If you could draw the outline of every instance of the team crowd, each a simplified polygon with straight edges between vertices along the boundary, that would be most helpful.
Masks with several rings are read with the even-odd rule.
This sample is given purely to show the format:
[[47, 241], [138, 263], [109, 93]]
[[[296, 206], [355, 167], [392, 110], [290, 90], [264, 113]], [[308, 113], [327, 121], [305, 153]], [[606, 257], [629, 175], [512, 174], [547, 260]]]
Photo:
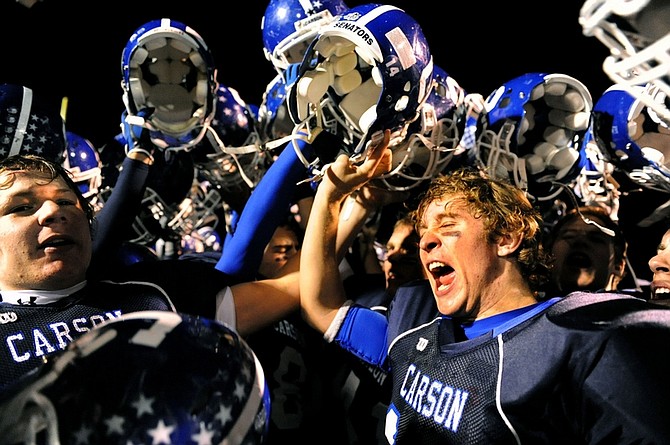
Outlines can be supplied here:
[[[261, 25], [265, 57], [275, 70], [259, 105], [247, 103], [233, 86], [221, 84], [212, 50], [195, 28], [166, 16], [138, 25], [121, 52], [122, 108], [118, 133], [100, 146], [67, 128], [67, 105], [31, 85], [0, 83], [0, 337], [0, 444], [374, 444], [667, 443], [670, 437], [670, 355], [663, 353], [670, 339], [670, 90], [670, 1], [585, 0], [578, 19], [585, 35], [601, 42], [611, 52], [601, 65], [613, 85], [596, 98], [579, 79], [561, 72], [530, 72], [502, 82], [493, 92], [467, 92], [433, 57], [421, 23], [393, 4], [370, 3], [351, 7], [341, 0], [269, 0]], [[647, 266], [652, 280], [639, 279], [640, 265], [629, 260], [629, 248], [646, 229], [668, 226]], [[634, 216], [625, 203], [636, 200]]]

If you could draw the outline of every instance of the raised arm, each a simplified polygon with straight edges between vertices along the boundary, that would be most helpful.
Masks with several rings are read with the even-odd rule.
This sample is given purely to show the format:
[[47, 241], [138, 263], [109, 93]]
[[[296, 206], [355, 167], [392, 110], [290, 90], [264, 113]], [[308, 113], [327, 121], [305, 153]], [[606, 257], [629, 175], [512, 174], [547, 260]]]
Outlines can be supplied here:
[[369, 154], [361, 164], [353, 164], [347, 155], [341, 155], [330, 165], [318, 187], [306, 229], [301, 256], [300, 301], [302, 313], [308, 323], [321, 332], [325, 332], [346, 299], [338, 267], [340, 259], [337, 253], [337, 233], [342, 205], [347, 197], [375, 177], [388, 172], [391, 166], [391, 151], [387, 148], [391, 132], [386, 131], [371, 149]]

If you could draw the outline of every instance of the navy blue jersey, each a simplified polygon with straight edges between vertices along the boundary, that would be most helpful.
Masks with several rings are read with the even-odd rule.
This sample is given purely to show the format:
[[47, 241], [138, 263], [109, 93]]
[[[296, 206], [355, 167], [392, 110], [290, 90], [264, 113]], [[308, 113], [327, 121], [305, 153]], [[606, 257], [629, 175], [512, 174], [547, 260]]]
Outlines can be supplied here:
[[323, 387], [332, 383], [318, 371], [322, 369], [316, 361], [322, 357], [319, 351], [324, 347], [325, 343], [319, 333], [307, 325], [297, 311], [274, 324], [249, 335], [245, 339], [256, 355], [264, 370], [271, 401], [270, 422], [267, 439], [269, 444], [292, 444], [313, 443], [314, 438], [327, 434], [327, 439], [319, 439], [320, 443], [341, 444], [342, 430], [332, 430], [333, 417], [330, 413], [332, 406]]
[[147, 310], [174, 311], [174, 306], [163, 290], [153, 284], [131, 282], [127, 283], [97, 282], [89, 284], [79, 291], [52, 304], [28, 306], [0, 303], [0, 331], [2, 338], [2, 347], [0, 351], [0, 388], [4, 388], [40, 365], [45, 356], [64, 350], [69, 343], [104, 321], [115, 318], [125, 313]]
[[428, 322], [440, 316], [434, 296], [428, 279], [421, 279], [403, 285], [398, 288], [389, 306], [387, 315], [388, 321], [388, 327], [387, 336], [390, 341], [398, 335], [408, 330]]
[[189, 260], [175, 259], [166, 259], [158, 261], [143, 261], [124, 267], [116, 268], [112, 277], [118, 281], [127, 281], [131, 280], [146, 281], [156, 284], [166, 291], [178, 312], [206, 317], [212, 319], [216, 319], [216, 307], [215, 298], [217, 293], [227, 287], [238, 282], [226, 274], [215, 269], [212, 264], [213, 259], [200, 254], [202, 261], [198, 261], [198, 256], [192, 256]]
[[[670, 433], [670, 378], [670, 355], [666, 353], [670, 338], [670, 310], [624, 295], [600, 293], [574, 293], [552, 304], [548, 302], [492, 329], [487, 333], [467, 340], [461, 327], [446, 316], [400, 334], [391, 342], [371, 342], [371, 336], [385, 336], [388, 325], [377, 317], [368, 319], [358, 310], [350, 310], [346, 315], [367, 322], [367, 338], [358, 340], [352, 323], [342, 325], [354, 336], [338, 333], [336, 341], [351, 351], [363, 351], [368, 360], [389, 367], [393, 383], [392, 400], [386, 419], [386, 434], [390, 443], [432, 444], [605, 443], [666, 443]], [[373, 344], [386, 344], [388, 355], [370, 348]]]
[[393, 443], [434, 444], [599, 443], [664, 443], [670, 435], [667, 417], [670, 413], [670, 386], [666, 377], [670, 371], [670, 358], [663, 352], [670, 340], [670, 311], [652, 308], [645, 301], [612, 294], [583, 294], [579, 293], [561, 300], [545, 311], [511, 327], [469, 340], [452, 342], [459, 334], [449, 319], [443, 319], [399, 336], [389, 350], [394, 379], [393, 403], [389, 413], [388, 431], [397, 428]]

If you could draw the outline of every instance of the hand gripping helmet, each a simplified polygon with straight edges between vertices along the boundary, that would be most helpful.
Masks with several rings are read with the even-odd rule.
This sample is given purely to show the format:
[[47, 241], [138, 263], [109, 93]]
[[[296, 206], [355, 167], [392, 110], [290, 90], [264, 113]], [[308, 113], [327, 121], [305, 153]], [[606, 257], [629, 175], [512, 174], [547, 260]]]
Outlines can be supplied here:
[[464, 126], [464, 120], [461, 113], [465, 100], [465, 92], [461, 86], [440, 67], [434, 66], [434, 86], [427, 100], [421, 107], [420, 118], [409, 124], [407, 137], [400, 143], [392, 147], [392, 170], [374, 181], [393, 191], [404, 191], [416, 188], [445, 170], [455, 156], [459, 155], [456, 151]]
[[3, 158], [19, 154], [24, 155], [29, 154], [42, 156], [61, 165], [65, 157], [66, 139], [66, 133], [64, 121], [60, 114], [59, 104], [50, 102], [47, 98], [36, 95], [32, 89], [21, 85], [11, 84], [1, 84], [0, 89], [0, 157]]
[[593, 112], [593, 128], [595, 139], [606, 159], [614, 165], [616, 169], [626, 175], [636, 184], [648, 189], [670, 192], [670, 169], [666, 166], [670, 164], [670, 129], [653, 113], [649, 114], [649, 108], [626, 89], [615, 85], [607, 89], [596, 103]]
[[201, 140], [214, 116], [217, 82], [212, 54], [201, 36], [193, 29], [177, 21], [166, 18], [147, 22], [135, 31], [124, 49], [121, 59], [123, 99], [129, 122], [149, 129], [152, 142], [159, 148], [176, 150], [188, 149]]
[[71, 131], [67, 131], [67, 153], [63, 165], [72, 175], [73, 180], [78, 186], [84, 197], [91, 199], [97, 195], [102, 184], [102, 163], [98, 151], [89, 140]]
[[301, 62], [305, 52], [311, 42], [322, 27], [332, 22], [335, 17], [348, 9], [347, 5], [341, 0], [270, 0], [264, 13], [261, 24], [265, 57], [270, 61], [278, 72], [287, 68], [289, 64]]
[[263, 155], [259, 149], [260, 137], [256, 128], [256, 121], [249, 108], [236, 90], [220, 84], [217, 90], [217, 99], [215, 115], [206, 136], [191, 152], [200, 175], [214, 185], [221, 187], [237, 186], [244, 182], [251, 188], [255, 187], [265, 170], [262, 166], [263, 162]]
[[[594, 36], [610, 50], [610, 54], [603, 63], [603, 70], [615, 84], [626, 87], [633, 96], [639, 99], [670, 126], [670, 113], [668, 99], [670, 95], [670, 62], [667, 55], [670, 50], [670, 4], [664, 0], [586, 0], [581, 9], [579, 19], [584, 35]], [[646, 88], [631, 88], [636, 85], [644, 85]]]
[[310, 46], [300, 67], [297, 79], [290, 88], [288, 102], [291, 117], [297, 126], [325, 129], [334, 134], [340, 133], [330, 129], [327, 119], [331, 118], [338, 122], [338, 128], [353, 135], [353, 140], [344, 144], [354, 159], [363, 156], [373, 134], [387, 129], [391, 130], [391, 146], [406, 138], [408, 125], [419, 117], [421, 105], [426, 101], [433, 85], [433, 62], [430, 50], [420, 25], [401, 9], [391, 5], [365, 4], [350, 9], [321, 30]]
[[582, 141], [589, 127], [592, 107], [592, 99], [587, 87], [575, 78], [562, 74], [527, 73], [507, 82], [491, 93], [486, 100], [485, 111], [479, 116], [477, 142], [474, 152], [477, 164], [495, 177], [508, 179], [524, 191], [534, 203], [549, 202], [564, 190], [562, 186], [568, 184], [577, 176], [585, 162]]
[[252, 350], [235, 331], [220, 323], [202, 318], [161, 311], [142, 311], [124, 315], [99, 325], [69, 345], [67, 349], [47, 360], [36, 373], [30, 375], [4, 397], [0, 407], [0, 436], [5, 444], [35, 444], [37, 438], [45, 438], [47, 444], [103, 443], [125, 445], [130, 443], [229, 444], [260, 444], [265, 439], [270, 403], [263, 371]]

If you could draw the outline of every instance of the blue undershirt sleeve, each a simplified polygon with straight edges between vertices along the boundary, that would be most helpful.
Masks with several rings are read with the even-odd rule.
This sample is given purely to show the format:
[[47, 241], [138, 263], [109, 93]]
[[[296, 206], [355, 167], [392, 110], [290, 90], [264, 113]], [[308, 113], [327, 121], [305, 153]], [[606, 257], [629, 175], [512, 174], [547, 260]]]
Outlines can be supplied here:
[[307, 168], [299, 158], [291, 144], [295, 143], [305, 158], [312, 161], [314, 157], [311, 145], [304, 140], [294, 140], [285, 147], [278, 157], [268, 169], [247, 201], [236, 223], [234, 233], [228, 235], [225, 240], [222, 254], [216, 265], [216, 269], [244, 281], [249, 281], [255, 279], [262, 260], [265, 247], [270, 240], [280, 222], [285, 218], [292, 202], [297, 183], [306, 178]]

